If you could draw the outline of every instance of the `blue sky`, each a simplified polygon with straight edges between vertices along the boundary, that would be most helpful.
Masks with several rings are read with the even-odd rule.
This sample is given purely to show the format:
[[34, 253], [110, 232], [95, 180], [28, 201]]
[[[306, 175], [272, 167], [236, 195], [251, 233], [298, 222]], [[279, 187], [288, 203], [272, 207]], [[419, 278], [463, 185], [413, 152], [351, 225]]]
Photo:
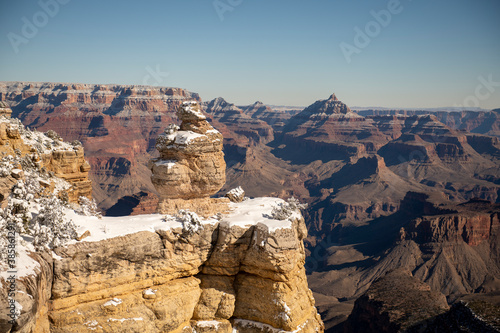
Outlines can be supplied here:
[[[352, 106], [416, 107], [475, 106], [486, 108], [500, 108], [500, 0], [400, 0], [377, 1], [347, 0], [169, 0], [153, 1], [75, 0], [8, 1], [0, 1], [0, 81], [39, 81], [92, 83], [147, 84], [180, 87], [199, 93], [205, 101], [220, 96], [235, 104], [250, 104], [259, 99], [267, 104], [308, 105], [335, 92], [340, 99]], [[377, 23], [373, 13], [390, 13], [390, 22]], [[40, 2], [49, 4], [60, 1], [59, 8], [49, 7], [53, 15], [47, 15]], [[356, 43], [356, 28], [368, 36], [369, 42]], [[357, 50], [346, 57], [340, 45], [349, 45]], [[38, 23], [35, 33], [23, 26]]]

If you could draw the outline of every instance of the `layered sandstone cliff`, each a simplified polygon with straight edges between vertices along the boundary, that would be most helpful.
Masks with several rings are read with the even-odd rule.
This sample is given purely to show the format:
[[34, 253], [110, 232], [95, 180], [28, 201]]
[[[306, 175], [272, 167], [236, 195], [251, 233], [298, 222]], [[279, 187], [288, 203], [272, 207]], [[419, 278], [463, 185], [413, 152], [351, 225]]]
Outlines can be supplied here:
[[[68, 211], [67, 215], [80, 224], [79, 233], [90, 230], [90, 236], [65, 246], [56, 248], [51, 256], [44, 253], [30, 255], [32, 270], [16, 281], [18, 307], [20, 314], [15, 325], [9, 325], [6, 311], [0, 313], [1, 332], [79, 332], [90, 330], [101, 332], [275, 332], [323, 332], [323, 326], [314, 306], [314, 300], [307, 284], [304, 267], [305, 255], [302, 241], [307, 232], [302, 218], [297, 211], [288, 220], [276, 220], [270, 217], [274, 206], [283, 203], [279, 198], [247, 199], [241, 203], [231, 205], [231, 212], [220, 219], [211, 218], [201, 220], [195, 229], [190, 228], [191, 221], [157, 215], [143, 215], [126, 218], [113, 218], [79, 217]], [[9, 287], [4, 278], [3, 292]]]
[[274, 139], [273, 130], [267, 122], [259, 119], [256, 119], [247, 114], [240, 108], [230, 103], [219, 97], [209, 102], [203, 103], [206, 113], [210, 115], [217, 121], [226, 125], [232, 133], [234, 133], [238, 136], [234, 138], [237, 144], [241, 146], [250, 144], [267, 143]]
[[[315, 310], [312, 295], [308, 288], [303, 265], [305, 257], [302, 240], [306, 232], [304, 222], [299, 216], [289, 221], [277, 221], [262, 216], [269, 213], [276, 199], [262, 199], [245, 200], [242, 204], [232, 204], [232, 212], [219, 221], [214, 219], [203, 220], [198, 231], [190, 233], [183, 224], [176, 221], [165, 222], [154, 216], [139, 216], [129, 222], [139, 224], [142, 218], [142, 228], [148, 230], [103, 240], [95, 233], [84, 242], [56, 249], [57, 259], [54, 263], [54, 272], [50, 318], [52, 332], [77, 332], [93, 328], [102, 332], [130, 331], [167, 332], [198, 332], [204, 328], [206, 332], [265, 332], [273, 330], [310, 332], [321, 331], [321, 322]], [[124, 224], [103, 221], [109, 229], [107, 233], [111, 235]]]
[[47, 182], [42, 185], [52, 190], [56, 187], [56, 179], [61, 178], [71, 185], [61, 190], [60, 195], [64, 194], [69, 202], [77, 203], [80, 196], [91, 198], [92, 188], [88, 175], [90, 167], [84, 156], [84, 150], [79, 142], [65, 143], [55, 132], [50, 131], [45, 134], [28, 130], [16, 119], [10, 119], [10, 113], [6, 112], [7, 118], [3, 115], [0, 119], [0, 153], [2, 158], [14, 157], [25, 162], [17, 164], [12, 174], [1, 177], [3, 185], [1, 188], [2, 200], [8, 196], [11, 186], [19, 179], [24, 177], [22, 169], [28, 167], [47, 175]]
[[221, 133], [213, 128], [206, 120], [197, 102], [184, 102], [178, 110], [178, 117], [181, 122], [180, 127], [172, 124], [167, 127], [166, 132], [157, 139], [156, 146], [161, 156], [150, 161], [149, 166], [152, 173], [151, 180], [159, 194], [160, 200], [157, 212], [167, 214], [174, 214], [180, 209], [188, 209], [204, 216], [208, 216], [224, 211], [224, 199], [210, 199], [210, 197], [218, 192], [226, 182], [224, 154], [222, 150], [223, 146]]

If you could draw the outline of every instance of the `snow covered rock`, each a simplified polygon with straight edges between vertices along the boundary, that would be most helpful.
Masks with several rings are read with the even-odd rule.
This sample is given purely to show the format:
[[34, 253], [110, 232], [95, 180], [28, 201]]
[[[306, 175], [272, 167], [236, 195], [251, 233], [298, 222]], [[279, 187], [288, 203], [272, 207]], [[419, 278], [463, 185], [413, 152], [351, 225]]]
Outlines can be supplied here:
[[40, 181], [45, 183], [50, 192], [66, 192], [68, 201], [76, 203], [81, 195], [90, 198], [92, 194], [91, 182], [88, 177], [89, 165], [84, 156], [84, 150], [82, 146], [77, 146], [61, 141], [60, 137], [53, 131], [49, 131], [45, 134], [40, 132], [27, 129], [18, 119], [4, 117], [0, 115], [0, 192], [2, 196], [0, 202], [8, 196], [11, 186], [18, 180], [24, 179], [26, 173], [37, 174], [44, 177]]
[[[323, 332], [323, 326], [315, 307], [311, 292], [308, 287], [304, 267], [305, 252], [302, 240], [307, 232], [303, 219], [297, 211], [288, 219], [280, 221], [271, 217], [272, 208], [285, 201], [275, 198], [257, 198], [229, 204], [230, 212], [218, 218], [202, 218], [188, 212], [175, 218], [167, 218], [160, 214], [119, 217], [106, 217], [84, 216], [68, 210], [66, 214], [78, 224], [85, 222], [77, 231], [90, 230], [91, 235], [80, 242], [75, 241], [54, 250], [54, 254], [47, 259], [53, 269], [52, 284], [50, 288], [51, 309], [48, 313], [51, 332], [79, 332], [95, 329], [104, 332], [138, 331], [149, 332], [214, 332], [231, 332], [235, 329], [242, 332]], [[185, 224], [196, 225], [196, 230], [190, 230]]]
[[182, 123], [179, 128], [175, 125], [170, 125], [166, 128], [165, 133], [157, 139], [156, 146], [160, 154], [159, 158], [150, 160], [149, 167], [152, 172], [151, 180], [160, 196], [158, 213], [174, 214], [180, 209], [188, 209], [202, 216], [209, 216], [223, 210], [224, 203], [228, 200], [218, 200], [208, 198], [220, 190], [224, 184], [226, 179], [225, 171], [226, 165], [224, 159], [222, 135], [207, 122], [198, 103], [194, 102], [184, 102], [177, 114]]
[[227, 199], [228, 197], [231, 202], [242, 202], [245, 198], [245, 193], [243, 189], [242, 189], [240, 185], [239, 187], [233, 189], [229, 191], [226, 195]]

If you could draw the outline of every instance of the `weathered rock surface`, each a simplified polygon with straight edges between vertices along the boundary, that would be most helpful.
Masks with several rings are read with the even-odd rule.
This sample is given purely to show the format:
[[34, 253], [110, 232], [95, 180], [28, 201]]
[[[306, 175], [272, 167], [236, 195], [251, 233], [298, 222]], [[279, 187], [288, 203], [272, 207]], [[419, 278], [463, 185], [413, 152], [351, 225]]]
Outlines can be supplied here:
[[[17, 331], [26, 332], [34, 319], [25, 323], [22, 319], [31, 316], [45, 325], [36, 327], [33, 332], [51, 332], [80, 332], [90, 330], [101, 332], [229, 332], [236, 328], [239, 332], [323, 332], [323, 325], [315, 309], [312, 294], [308, 287], [304, 267], [305, 254], [302, 240], [307, 233], [303, 219], [295, 213], [293, 220], [279, 221], [268, 218], [275, 199], [261, 198], [231, 204], [234, 211], [219, 221], [213, 220], [205, 221], [197, 232], [187, 233], [180, 224], [158, 228], [156, 232], [142, 231], [108, 239], [97, 240], [107, 234], [92, 236], [83, 241], [55, 249], [54, 258], [36, 257], [44, 269], [26, 279], [17, 281], [19, 290], [27, 289], [34, 298], [18, 298], [26, 317], [21, 316]], [[120, 220], [107, 220], [109, 228], [120, 229]], [[41, 280], [37, 286], [29, 282]]]
[[[53, 276], [52, 270], [53, 260], [47, 253], [33, 253], [29, 255], [34, 258], [38, 264], [35, 275], [29, 275], [17, 280], [11, 285], [11, 280], [5, 280], [0, 278], [0, 300], [3, 306], [0, 312], [0, 332], [16, 332], [29, 333], [33, 332], [46, 333], [50, 333], [50, 324], [48, 316], [51, 293], [51, 288]], [[14, 299], [18, 302], [16, 309], [20, 311], [19, 316], [15, 321], [14, 326], [9, 322], [13, 319], [8, 316], [9, 312], [8, 304], [8, 291], [15, 290], [15, 295]]]
[[207, 122], [197, 102], [185, 102], [178, 110], [178, 117], [181, 121], [180, 129], [175, 125], [170, 125], [164, 134], [158, 137], [156, 145], [161, 157], [149, 161], [149, 166], [152, 172], [151, 180], [159, 194], [160, 198], [158, 209], [159, 213], [174, 214], [180, 209], [188, 209], [204, 216], [209, 216], [223, 211], [224, 199], [210, 199], [210, 196], [218, 192], [224, 184], [226, 179], [225, 173], [226, 165], [224, 159], [222, 135]]
[[[91, 198], [92, 194], [92, 186], [88, 176], [90, 167], [89, 163], [85, 160], [83, 147], [78, 144], [69, 144], [64, 142], [54, 132], [47, 135], [40, 133], [32, 132], [25, 130], [23, 125], [16, 119], [2, 118], [0, 121], [0, 153], [2, 157], [11, 156], [16, 156], [19, 158], [24, 158], [35, 168], [42, 170], [48, 174], [47, 183], [43, 185], [53, 190], [55, 183], [50, 178], [53, 176], [63, 179], [69, 183], [72, 187], [62, 189], [60, 195], [63, 192], [67, 194], [69, 202], [73, 202], [77, 203], [80, 196]], [[0, 191], [1, 195], [0, 202], [9, 194], [11, 188], [19, 179], [24, 177], [22, 170], [22, 165], [18, 165], [17, 169], [12, 170], [12, 174], [0, 176]]]
[[0, 102], [0, 116], [4, 116], [5, 117], [10, 118], [12, 111], [9, 106], [5, 102], [1, 101]]

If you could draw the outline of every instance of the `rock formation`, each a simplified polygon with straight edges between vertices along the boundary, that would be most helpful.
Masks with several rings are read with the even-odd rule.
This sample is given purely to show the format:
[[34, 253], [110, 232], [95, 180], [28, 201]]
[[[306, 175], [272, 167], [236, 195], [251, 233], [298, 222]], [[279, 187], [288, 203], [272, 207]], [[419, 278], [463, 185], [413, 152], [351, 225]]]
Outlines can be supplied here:
[[369, 118], [380, 116], [384, 117], [391, 116], [409, 116], [433, 114], [444, 124], [456, 130], [462, 130], [473, 133], [484, 134], [497, 137], [500, 136], [500, 109], [496, 109], [489, 111], [436, 111], [414, 110], [365, 110], [357, 111], [358, 114]]
[[184, 102], [178, 111], [178, 117], [181, 122], [180, 128], [174, 124], [167, 127], [166, 132], [157, 139], [156, 147], [160, 153], [160, 157], [150, 161], [149, 166], [152, 172], [151, 180], [159, 194], [160, 200], [158, 207], [158, 212], [164, 214], [174, 214], [181, 209], [189, 209], [203, 216], [209, 216], [224, 211], [224, 205], [227, 201], [223, 199], [211, 199], [210, 196], [218, 192], [224, 184], [226, 179], [225, 173], [226, 165], [224, 159], [222, 135], [207, 122], [197, 102]]
[[203, 103], [206, 113], [210, 115], [220, 123], [223, 123], [233, 133], [237, 135], [233, 138], [239, 146], [243, 146], [251, 144], [268, 143], [274, 139], [273, 130], [266, 122], [258, 119], [255, 119], [244, 113], [243, 110], [219, 97], [209, 102]]
[[344, 332], [348, 333], [363, 332], [378, 332], [382, 333], [391, 332], [412, 332], [417, 327], [424, 327], [428, 325], [425, 321], [431, 321], [448, 310], [449, 306], [444, 295], [438, 292], [432, 291], [430, 287], [412, 276], [410, 272], [400, 269], [389, 273], [385, 276], [375, 281], [366, 292], [356, 300], [353, 311], [346, 322]]
[[12, 110], [10, 108], [5, 102], [1, 101], [0, 102], [0, 116], [4, 116], [5, 117], [10, 118], [11, 114], [12, 114]]
[[[326, 253], [313, 252], [308, 260], [306, 267], [322, 271], [326, 267], [333, 267], [337, 269], [320, 272], [312, 272], [308, 280], [313, 290], [330, 297], [329, 306], [322, 304], [320, 309], [328, 308], [332, 312], [338, 309], [336, 314], [339, 318], [341, 311], [346, 311], [346, 305], [342, 306], [338, 303], [337, 299], [353, 300], [368, 289], [371, 284], [388, 272], [402, 267], [412, 272], [413, 276], [431, 287], [434, 291], [443, 293], [451, 302], [462, 295], [477, 292], [491, 292], [500, 290], [500, 282], [497, 277], [500, 273], [500, 253], [498, 249], [500, 238], [500, 226], [499, 222], [500, 206], [484, 200], [477, 199], [458, 205], [436, 195], [430, 197], [424, 194], [409, 193], [399, 205], [399, 211], [388, 216], [376, 219], [368, 225], [334, 230], [330, 236], [315, 247], [325, 249]], [[336, 239], [331, 235], [339, 231], [342, 240], [342, 244], [334, 243]], [[332, 319], [333, 323], [324, 323], [328, 325], [340, 322], [342, 318]]]
[[[259, 198], [231, 204], [232, 212], [220, 219], [203, 219], [197, 232], [188, 232], [184, 221], [174, 220], [164, 221], [160, 215], [146, 215], [119, 219], [106, 217], [99, 219], [88, 217], [79, 230], [92, 230], [83, 241], [56, 248], [52, 256], [46, 253], [31, 254], [34, 270], [16, 281], [18, 307], [21, 312], [14, 329], [21, 332], [79, 332], [90, 330], [101, 332], [198, 332], [203, 329], [207, 332], [275, 332], [323, 332], [323, 326], [314, 306], [314, 300], [307, 284], [304, 267], [305, 254], [302, 240], [307, 234], [303, 218], [296, 211], [290, 220], [278, 221], [269, 217], [274, 205], [280, 203], [281, 199]], [[7, 310], [0, 309], [0, 326], [5, 333], [13, 327], [8, 324]], [[2, 303], [6, 298], [6, 289], [0, 289]]]
[[[200, 231], [191, 234], [184, 231], [180, 222], [169, 228], [157, 223], [156, 232], [144, 231], [99, 241], [96, 233], [85, 242], [55, 249], [59, 259], [55, 260], [50, 318], [52, 332], [79, 332], [86, 329], [96, 328], [104, 332], [111, 332], [131, 330], [153, 332], [199, 332], [204, 326], [207, 332], [230, 332], [234, 329], [239, 332], [265, 332], [276, 330], [306, 332], [322, 331], [322, 325], [314, 307], [314, 301], [308, 288], [303, 265], [305, 256], [302, 241], [306, 231], [303, 220], [272, 222], [261, 214], [270, 214], [273, 200], [262, 198], [249, 200], [242, 204], [232, 204], [235, 210], [220, 221], [212, 220], [203, 221]], [[110, 222], [108, 233], [112, 233], [115, 226]]]
[[[16, 157], [25, 161], [30, 166], [46, 173], [48, 179], [42, 185], [52, 191], [57, 184], [52, 180], [61, 178], [69, 183], [70, 187], [61, 190], [60, 195], [64, 193], [69, 202], [77, 203], [80, 196], [91, 198], [92, 194], [91, 182], [88, 177], [90, 166], [84, 156], [84, 149], [78, 141], [71, 144], [65, 142], [54, 132], [49, 132], [45, 135], [39, 132], [32, 132], [28, 130], [16, 119], [4, 118], [0, 116], [0, 153], [2, 158]], [[4, 175], [0, 181], [1, 201], [8, 196], [11, 186], [20, 178], [25, 177], [22, 173], [23, 165], [19, 164], [11, 175]], [[4, 112], [9, 118], [10, 113]], [[52, 179], [52, 175], [57, 178]]]
[[356, 300], [353, 311], [344, 325], [343, 329], [344, 333], [367, 332], [415, 332], [430, 333], [434, 332], [453, 333], [461, 332], [495, 333], [500, 331], [500, 304], [499, 297], [495, 293], [487, 294], [473, 294], [464, 296], [449, 307], [444, 295], [431, 289], [428, 285], [413, 277], [410, 272], [404, 269], [399, 269], [389, 273], [375, 281], [365, 293]]

